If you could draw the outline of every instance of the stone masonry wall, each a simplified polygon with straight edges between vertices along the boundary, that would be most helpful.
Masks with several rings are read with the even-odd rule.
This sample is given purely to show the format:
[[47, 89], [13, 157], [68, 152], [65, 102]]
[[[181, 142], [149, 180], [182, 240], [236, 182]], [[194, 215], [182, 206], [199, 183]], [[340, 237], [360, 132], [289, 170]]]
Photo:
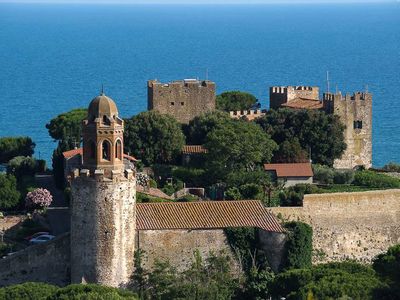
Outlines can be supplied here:
[[171, 82], [171, 83], [166, 84], [153, 80], [148, 82], [148, 109], [157, 111], [162, 114], [167, 114], [172, 116], [182, 123], [186, 124], [195, 117], [208, 111], [211, 111], [215, 109], [216, 89], [215, 83], [210, 81], [200, 81], [196, 80]]
[[374, 191], [350, 193], [317, 194], [305, 195], [303, 207], [282, 207], [270, 208], [271, 212], [285, 220], [301, 221], [310, 224], [313, 229], [313, 247], [315, 251], [314, 262], [340, 261], [347, 259], [353, 259], [363, 262], [369, 262], [378, 254], [386, 251], [388, 247], [400, 242], [400, 190], [381, 190]]
[[102, 178], [102, 179], [80, 176], [73, 180], [71, 186], [72, 196], [71, 219], [71, 279], [73, 283], [89, 282], [118, 287], [123, 286], [129, 282], [133, 267], [134, 248], [136, 223], [135, 219], [136, 213], [135, 205], [136, 185], [134, 177], [125, 178], [121, 175], [112, 179]]
[[223, 230], [221, 229], [216, 229], [212, 230], [142, 230], [137, 232], [136, 248], [145, 251], [144, 266], [147, 269], [151, 269], [154, 265], [156, 259], [163, 260], [167, 260], [180, 271], [182, 271], [189, 267], [193, 261], [195, 249], [199, 251], [204, 260], [208, 257], [211, 251], [218, 255], [221, 251], [230, 257], [233, 263], [233, 269], [238, 271], [240, 268], [235, 256], [230, 247]]
[[60, 236], [49, 242], [32, 246], [29, 247], [12, 255], [0, 260], [0, 286], [4, 286], [31, 281], [44, 282], [61, 286], [69, 285], [70, 281], [70, 238], [69, 233]]
[[318, 100], [319, 98], [319, 87], [303, 86], [288, 86], [282, 87], [278, 86], [270, 87], [270, 108], [274, 109], [278, 109], [281, 105], [297, 98], [302, 98]]

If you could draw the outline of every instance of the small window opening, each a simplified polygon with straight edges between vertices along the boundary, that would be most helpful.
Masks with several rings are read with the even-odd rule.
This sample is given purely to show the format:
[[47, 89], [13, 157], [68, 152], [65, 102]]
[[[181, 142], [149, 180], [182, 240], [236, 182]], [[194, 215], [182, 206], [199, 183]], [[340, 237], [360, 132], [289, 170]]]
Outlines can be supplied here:
[[119, 159], [120, 161], [122, 158], [122, 144], [120, 140], [117, 140], [115, 147], [115, 158]]
[[170, 102], [170, 105], [173, 106], [174, 106], [175, 103], [174, 102]]
[[181, 102], [181, 106], [184, 106], [184, 102]]
[[362, 129], [363, 123], [362, 125], [362, 121], [361, 121], [357, 120], [359, 121], [354, 121], [354, 129]]

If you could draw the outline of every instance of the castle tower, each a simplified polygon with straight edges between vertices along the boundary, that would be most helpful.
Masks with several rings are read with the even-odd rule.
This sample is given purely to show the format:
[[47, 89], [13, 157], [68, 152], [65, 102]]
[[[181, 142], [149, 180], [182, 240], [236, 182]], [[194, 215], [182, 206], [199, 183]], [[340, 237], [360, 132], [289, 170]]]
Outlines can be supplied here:
[[365, 93], [357, 92], [352, 95], [347, 95], [343, 96], [340, 92], [335, 94], [331, 93], [325, 93], [323, 96], [323, 104], [325, 112], [337, 115], [345, 126], [344, 136], [347, 148], [341, 158], [334, 161], [334, 168], [341, 169], [351, 169], [359, 166], [363, 166], [369, 169], [372, 165], [372, 95], [369, 93]]
[[216, 87], [215, 83], [207, 80], [203, 81], [195, 79], [187, 79], [180, 81], [176, 81], [168, 83], [162, 83], [155, 80], [148, 81], [148, 110], [155, 110], [162, 114], [167, 114], [173, 116], [178, 122], [186, 124], [195, 117], [208, 111], [215, 110], [216, 102]]
[[92, 100], [89, 106], [87, 119], [83, 121], [83, 165], [81, 169], [74, 171], [71, 184], [72, 201], [71, 208], [71, 283], [95, 283], [117, 287], [125, 286], [129, 281], [133, 268], [136, 213], [135, 207], [136, 185], [134, 170], [124, 169], [123, 158], [123, 139], [124, 121], [118, 117], [118, 111], [114, 101], [103, 94]]

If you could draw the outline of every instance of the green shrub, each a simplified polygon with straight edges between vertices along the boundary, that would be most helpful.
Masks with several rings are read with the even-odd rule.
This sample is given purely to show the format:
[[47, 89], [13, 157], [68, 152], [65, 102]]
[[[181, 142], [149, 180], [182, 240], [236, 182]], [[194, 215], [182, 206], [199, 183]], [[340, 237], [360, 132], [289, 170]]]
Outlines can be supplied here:
[[241, 194], [238, 188], [236, 187], [232, 187], [228, 189], [227, 189], [224, 194], [225, 194], [225, 199], [230, 200], [238, 200], [243, 199]]
[[335, 170], [333, 180], [335, 184], [350, 184], [354, 181], [354, 177], [355, 173], [353, 170]]
[[149, 182], [150, 189], [151, 188], [157, 188], [157, 183], [154, 179], [150, 179]]
[[287, 240], [285, 246], [286, 251], [286, 255], [285, 259], [283, 263], [283, 269], [290, 269], [303, 268], [310, 267], [312, 260], [312, 228], [307, 224], [300, 222], [289, 222], [284, 225], [288, 232], [287, 235]]
[[280, 203], [281, 201], [281, 206], [302, 206], [304, 195], [307, 194], [324, 193], [325, 191], [326, 190], [320, 188], [315, 185], [309, 184], [298, 184], [294, 186], [292, 186], [279, 193]]
[[199, 197], [192, 195], [188, 194], [186, 195], [181, 197], [175, 200], [178, 202], [192, 202], [199, 201]]
[[335, 173], [333, 169], [327, 166], [316, 164], [317, 165], [313, 165], [313, 171], [314, 175], [313, 177], [314, 181], [324, 184], [332, 184], [334, 183], [334, 179]]
[[240, 194], [242, 195], [244, 199], [258, 199], [259, 195], [262, 194], [262, 188], [260, 185], [252, 183], [248, 183], [248, 184], [241, 185], [239, 188]]
[[12, 246], [11, 244], [7, 244], [3, 242], [0, 242], [0, 258], [12, 251]]
[[272, 296], [276, 298], [280, 297], [284, 297], [289, 300], [292, 299], [358, 299], [362, 300], [367, 299], [373, 299], [374, 290], [382, 286], [374, 271], [370, 267], [354, 262], [342, 262], [340, 263], [331, 263], [319, 265], [308, 268], [290, 270], [279, 274], [276, 276], [271, 288]]
[[136, 198], [137, 203], [154, 203], [167, 202], [168, 200], [161, 198], [151, 196], [144, 193], [137, 192], [136, 195], [137, 200]]
[[174, 167], [172, 171], [172, 175], [174, 179], [175, 178], [192, 186], [199, 187], [205, 186], [206, 185], [205, 170], [203, 169], [196, 168], [178, 167]]
[[33, 282], [29, 282], [21, 284], [6, 287], [0, 288], [0, 298], [6, 300], [45, 300], [56, 292], [58, 288], [56, 286], [43, 283]]
[[396, 172], [400, 173], [400, 164], [394, 163], [395, 162], [391, 162], [387, 164], [382, 168], [385, 170], [391, 172]]
[[33, 176], [35, 173], [37, 169], [37, 163], [35, 159], [35, 158], [30, 157], [18, 156], [10, 160], [7, 166], [7, 173], [16, 176], [17, 178], [21, 178], [23, 176]]
[[355, 177], [354, 182], [356, 185], [364, 186], [372, 188], [400, 188], [400, 179], [389, 176], [381, 173], [377, 173], [373, 171], [365, 170], [361, 171], [359, 171], [355, 173]]
[[117, 300], [123, 299], [130, 300], [134, 300], [138, 299], [136, 294], [127, 290], [118, 289], [94, 284], [73, 284], [63, 288], [59, 288], [54, 294], [47, 298], [49, 300], [82, 299], [110, 300], [108, 299]]
[[12, 209], [18, 206], [20, 198], [21, 195], [17, 189], [17, 183], [16, 178], [12, 175], [0, 174], [0, 209], [3, 210], [7, 210]]

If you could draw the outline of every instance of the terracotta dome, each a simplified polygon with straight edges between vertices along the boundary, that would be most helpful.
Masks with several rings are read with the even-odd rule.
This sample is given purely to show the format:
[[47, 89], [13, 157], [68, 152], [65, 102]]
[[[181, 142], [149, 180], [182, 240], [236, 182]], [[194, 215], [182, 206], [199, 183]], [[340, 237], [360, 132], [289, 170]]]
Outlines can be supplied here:
[[103, 94], [101, 94], [93, 99], [90, 103], [88, 109], [88, 114], [89, 120], [93, 120], [96, 118], [103, 118], [103, 116], [108, 116], [109, 118], [113, 118], [118, 116], [118, 111], [117, 107], [115, 103], [112, 99], [108, 97]]

